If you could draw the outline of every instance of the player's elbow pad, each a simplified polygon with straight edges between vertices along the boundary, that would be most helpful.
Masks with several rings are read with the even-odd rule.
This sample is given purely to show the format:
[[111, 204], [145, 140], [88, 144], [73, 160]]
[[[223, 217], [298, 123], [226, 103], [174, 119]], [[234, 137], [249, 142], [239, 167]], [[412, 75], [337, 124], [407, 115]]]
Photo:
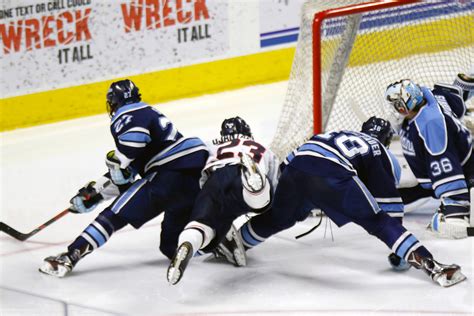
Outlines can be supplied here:
[[243, 188], [243, 198], [247, 205], [251, 208], [253, 212], [258, 213], [262, 213], [268, 209], [270, 205], [272, 196], [271, 183], [267, 180], [264, 184], [263, 188], [259, 191], [255, 192], [252, 192], [245, 188], [245, 185]]

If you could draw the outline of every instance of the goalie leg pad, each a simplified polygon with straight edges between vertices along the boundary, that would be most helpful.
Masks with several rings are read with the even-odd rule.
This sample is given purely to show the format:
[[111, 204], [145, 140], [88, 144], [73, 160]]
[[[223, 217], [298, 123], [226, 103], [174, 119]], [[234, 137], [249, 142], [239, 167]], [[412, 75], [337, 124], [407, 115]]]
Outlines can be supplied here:
[[467, 237], [467, 228], [469, 227], [469, 223], [466, 219], [445, 217], [443, 213], [436, 212], [433, 216], [430, 223], [427, 228], [429, 230], [437, 235], [438, 237], [450, 239], [459, 239]]

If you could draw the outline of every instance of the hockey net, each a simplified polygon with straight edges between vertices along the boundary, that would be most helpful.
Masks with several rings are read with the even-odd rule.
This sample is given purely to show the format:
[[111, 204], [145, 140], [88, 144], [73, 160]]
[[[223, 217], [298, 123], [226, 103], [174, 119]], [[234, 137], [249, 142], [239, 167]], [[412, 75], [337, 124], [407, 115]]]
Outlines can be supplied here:
[[337, 130], [360, 130], [363, 120], [373, 115], [383, 117], [387, 106], [383, 98], [386, 87], [394, 81], [409, 78], [422, 85], [431, 86], [436, 82], [452, 83], [457, 73], [467, 70], [474, 62], [474, 2], [470, 0], [440, 0], [423, 2], [410, 0], [379, 1], [368, 3], [361, 1], [351, 1], [309, 0], [303, 6], [299, 36], [285, 100], [271, 148], [281, 159], [312, 135], [319, 132]]

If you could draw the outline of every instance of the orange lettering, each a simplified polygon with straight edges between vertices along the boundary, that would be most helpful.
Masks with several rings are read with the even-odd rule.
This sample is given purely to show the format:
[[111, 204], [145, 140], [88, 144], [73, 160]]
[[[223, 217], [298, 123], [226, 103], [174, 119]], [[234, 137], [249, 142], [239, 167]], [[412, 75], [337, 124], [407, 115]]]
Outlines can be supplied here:
[[20, 50], [21, 38], [22, 30], [22, 26], [23, 20], [19, 20], [16, 29], [14, 22], [10, 22], [8, 28], [8, 32], [5, 25], [6, 24], [0, 24], [0, 34], [2, 38], [4, 49], [4, 53], [7, 54], [11, 52], [13, 46], [14, 51], [17, 52]]
[[143, 0], [138, 0], [138, 6], [135, 0], [130, 4], [130, 9], [131, 10], [127, 11], [127, 4], [121, 4], [121, 8], [124, 20], [125, 26], [125, 30], [128, 34], [132, 29], [132, 26], [137, 31], [139, 31], [141, 27], [142, 10], [143, 4]]
[[195, 12], [195, 20], [197, 21], [201, 19], [201, 16], [203, 16], [205, 20], [210, 18], [207, 6], [206, 5], [205, 0], [196, 0], [195, 7], [194, 6]]
[[35, 19], [29, 19], [25, 21], [25, 29], [26, 47], [27, 51], [32, 50], [32, 43], [34, 40], [35, 44], [35, 48], [41, 48], [41, 40], [39, 32], [40, 26], [39, 20]]
[[160, 28], [161, 26], [159, 10], [160, 9], [159, 0], [146, 0], [146, 21], [147, 29]]
[[163, 0], [163, 12], [164, 26], [171, 26], [175, 24], [175, 20], [170, 17], [170, 15], [172, 12], [172, 10], [169, 5], [170, 1], [168, 0]]
[[[176, 0], [177, 14], [177, 19], [179, 23], [188, 23], [191, 21], [192, 17], [192, 13], [188, 11], [189, 12], [185, 12], [183, 8], [183, 0]], [[189, 3], [192, 1], [190, 0], [186, 0], [187, 3]]]
[[85, 10], [84, 17], [81, 16], [81, 10], [75, 11], [76, 27], [76, 41], [81, 41], [82, 39], [82, 35], [83, 33], [85, 37], [85, 41], [91, 39], [91, 35], [88, 26], [88, 20], [91, 10], [90, 8], [89, 8]]
[[43, 29], [43, 46], [46, 47], [51, 47], [56, 45], [56, 42], [52, 39], [48, 38], [50, 34], [54, 33], [53, 32], [53, 28], [49, 26], [50, 21], [51, 22], [54, 22], [55, 20], [53, 16], [45, 16], [47, 17], [42, 17]]
[[69, 12], [64, 12], [59, 15], [57, 20], [56, 20], [58, 35], [58, 42], [62, 44], [68, 44], [72, 42], [74, 34], [73, 32], [64, 32], [64, 24], [63, 19], [68, 23], [72, 23], [73, 21], [73, 17], [71, 13]]

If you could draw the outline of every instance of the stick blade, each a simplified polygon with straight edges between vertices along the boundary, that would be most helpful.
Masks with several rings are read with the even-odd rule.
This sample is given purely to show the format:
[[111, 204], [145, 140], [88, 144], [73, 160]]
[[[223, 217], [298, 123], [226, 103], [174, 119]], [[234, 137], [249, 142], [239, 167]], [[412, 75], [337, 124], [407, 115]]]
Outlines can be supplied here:
[[4, 232], [10, 236], [18, 240], [23, 241], [29, 238], [29, 236], [28, 234], [24, 234], [14, 229], [3, 222], [0, 222], [0, 231]]

